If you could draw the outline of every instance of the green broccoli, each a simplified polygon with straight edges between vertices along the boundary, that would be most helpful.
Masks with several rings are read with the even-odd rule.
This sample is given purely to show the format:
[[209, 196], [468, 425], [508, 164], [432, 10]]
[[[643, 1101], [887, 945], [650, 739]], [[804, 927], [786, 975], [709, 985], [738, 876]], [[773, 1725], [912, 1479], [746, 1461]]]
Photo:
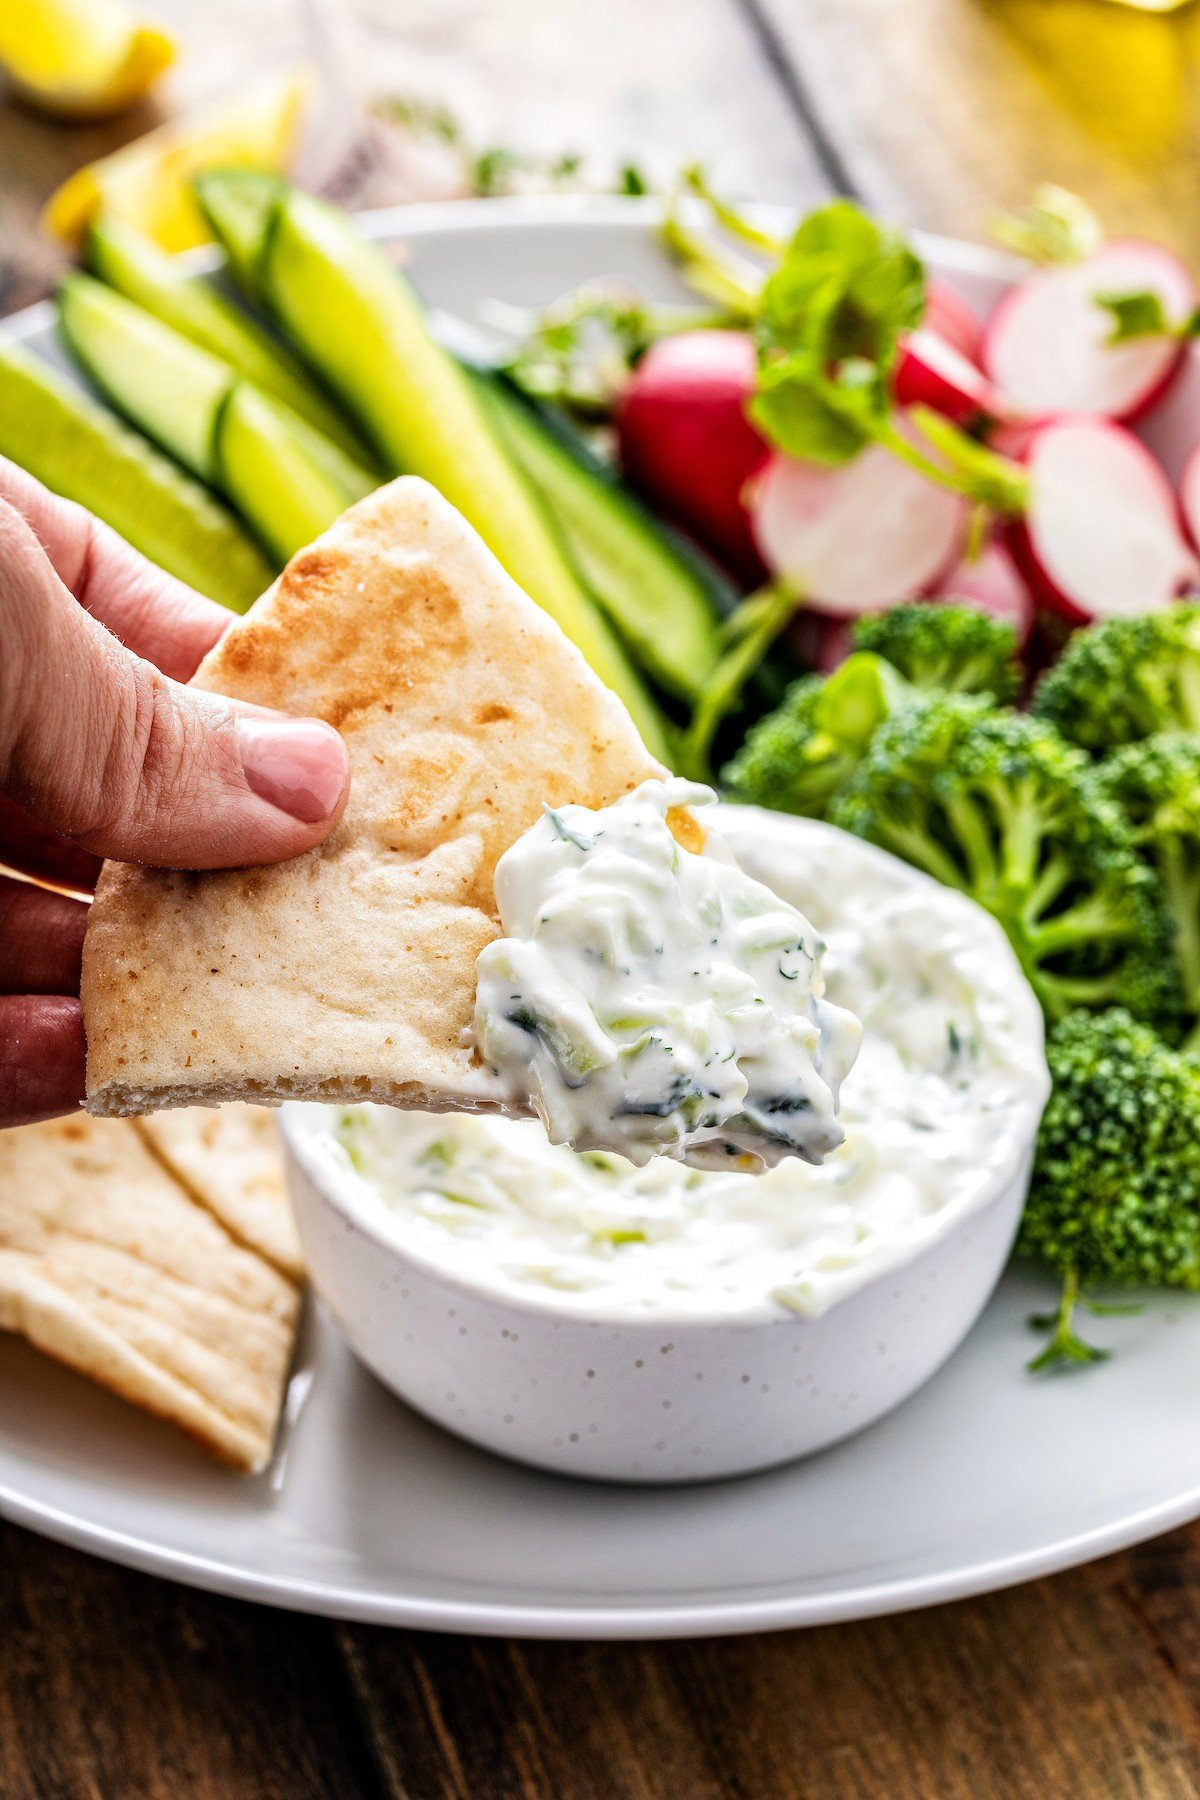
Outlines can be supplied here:
[[1065, 738], [1095, 753], [1169, 730], [1200, 731], [1200, 604], [1178, 604], [1136, 617], [1115, 619], [1074, 633], [1058, 663], [1043, 678], [1034, 696], [1032, 712], [1056, 726]]
[[1187, 1046], [1200, 1048], [1200, 873], [1200, 736], [1170, 732], [1119, 748], [1097, 767], [1096, 788], [1123, 810], [1142, 853], [1157, 870], [1167, 908], [1176, 953], [1179, 1009], [1191, 1022], [1192, 1034]]
[[884, 613], [859, 620], [851, 633], [855, 649], [876, 654], [891, 662], [910, 683], [921, 689], [988, 694], [999, 703], [1015, 698], [1023, 679], [1016, 659], [1017, 639], [1012, 626], [967, 604], [933, 604], [926, 602], [901, 604]]
[[1165, 910], [1156, 876], [1138, 857], [1128, 825], [1112, 802], [1095, 791], [1087, 758], [1042, 721], [991, 707], [983, 697], [942, 694], [918, 697], [881, 724], [850, 784], [829, 808], [830, 820], [890, 850], [973, 897], [1000, 921], [1049, 1018], [1055, 1021], [1077, 1006], [1125, 1005], [1141, 1018], [1157, 1020], [1167, 1014], [1174, 975]]
[[[1168, 1047], [1153, 1031], [1119, 1008], [1098, 1014], [1072, 1013], [1050, 1033], [1046, 1054], [1054, 1083], [1038, 1139], [1030, 1194], [1017, 1241], [1017, 1253], [1045, 1262], [1064, 1276], [1064, 1291], [1056, 1314], [1033, 1322], [1053, 1329], [1050, 1344], [1030, 1367], [1043, 1368], [1094, 1360], [1101, 1354], [1076, 1337], [1072, 1318], [1083, 1287], [1094, 1282], [1200, 1288], [1200, 1064]], [[1094, 1312], [1118, 1310], [1082, 1300]]]
[[779, 707], [756, 724], [733, 760], [722, 771], [722, 780], [734, 799], [819, 818], [824, 817], [832, 800], [847, 785], [876, 729], [912, 692], [890, 663], [868, 653], [851, 654], [829, 677], [807, 676], [792, 684]]

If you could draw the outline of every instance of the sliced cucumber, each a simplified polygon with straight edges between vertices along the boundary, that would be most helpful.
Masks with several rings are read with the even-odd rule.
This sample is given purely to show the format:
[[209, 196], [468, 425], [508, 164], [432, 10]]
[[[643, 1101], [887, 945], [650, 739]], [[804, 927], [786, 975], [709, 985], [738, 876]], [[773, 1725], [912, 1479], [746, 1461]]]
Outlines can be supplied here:
[[684, 548], [622, 484], [611, 467], [595, 455], [567, 422], [525, 400], [503, 377], [479, 371], [472, 378], [494, 429], [541, 496], [563, 535], [566, 549], [585, 583], [644, 666], [667, 690], [691, 702], [699, 696], [720, 655], [719, 619], [738, 599], [731, 585]]
[[216, 471], [212, 441], [218, 412], [235, 378], [228, 365], [192, 343], [136, 305], [89, 276], [76, 274], [63, 281], [59, 296], [59, 322], [64, 339], [81, 366], [108, 400], [144, 433], [201, 479], [213, 483]]
[[241, 288], [253, 298], [261, 298], [260, 279], [266, 233], [277, 204], [288, 191], [287, 184], [269, 172], [237, 168], [199, 173], [192, 179], [192, 190], [200, 211], [225, 252], [233, 275]]
[[[264, 192], [263, 252], [256, 285], [288, 335], [377, 446], [390, 470], [423, 475], [460, 510], [522, 587], [557, 620], [598, 673], [624, 700], [652, 751], [665, 754], [663, 719], [616, 636], [578, 579], [525, 481], [497, 441], [464, 374], [431, 337], [418, 301], [402, 275], [335, 210], [305, 194], [292, 190], [274, 204]], [[223, 238], [220, 175], [204, 179], [208, 215]], [[246, 218], [246, 192], [238, 193], [238, 227], [247, 242], [257, 234]]]
[[[219, 485], [269, 548], [283, 562], [326, 530], [347, 506], [374, 487], [374, 477], [354, 465], [317, 433], [298, 432], [296, 416], [248, 383], [240, 381], [230, 390], [219, 412], [214, 442]], [[331, 449], [340, 460], [343, 471], [327, 457]]]
[[169, 453], [224, 494], [252, 527], [266, 548], [282, 561], [325, 529], [344, 509], [376, 486], [376, 477], [284, 404], [238, 378], [234, 370], [130, 301], [87, 276], [74, 276], [64, 283], [59, 302], [63, 334], [85, 370], [118, 409]]
[[232, 610], [243, 611], [270, 584], [275, 571], [228, 510], [176, 466], [57, 373], [15, 345], [0, 343], [0, 451], [52, 490], [87, 507], [161, 567]]
[[149, 236], [114, 215], [102, 214], [92, 225], [85, 246], [85, 262], [94, 275], [196, 345], [218, 357], [266, 393], [276, 397], [363, 464], [370, 461], [370, 451], [332, 402], [322, 393], [295, 357], [275, 338], [207, 279], [180, 268], [180, 259], [162, 250]]

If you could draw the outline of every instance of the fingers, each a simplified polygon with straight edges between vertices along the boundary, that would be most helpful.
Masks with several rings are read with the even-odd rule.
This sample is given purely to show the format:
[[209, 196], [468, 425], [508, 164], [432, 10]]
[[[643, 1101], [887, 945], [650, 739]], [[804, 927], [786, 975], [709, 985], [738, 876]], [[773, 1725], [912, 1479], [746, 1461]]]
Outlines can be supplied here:
[[0, 865], [41, 880], [86, 893], [93, 892], [101, 864], [100, 860], [52, 833], [5, 795], [0, 792]]
[[82, 1104], [85, 1085], [85, 1042], [80, 1003], [76, 998], [20, 996], [0, 996], [0, 1129], [28, 1123], [74, 1111]]
[[230, 623], [231, 614], [156, 567], [85, 509], [55, 495], [14, 464], [0, 456], [0, 497], [27, 521], [63, 585], [123, 643], [177, 680], [187, 680]]
[[132, 655], [78, 605], [60, 582], [23, 519], [0, 501], [0, 737], [0, 782], [15, 801], [55, 831], [93, 854], [168, 867], [197, 869], [271, 863], [294, 856], [322, 842], [344, 808], [349, 779], [346, 749], [337, 733], [321, 722], [240, 709], [217, 695], [181, 688], [148, 662]]
[[73, 995], [79, 992], [81, 956], [88, 909], [86, 904], [16, 880], [0, 877], [0, 994]]

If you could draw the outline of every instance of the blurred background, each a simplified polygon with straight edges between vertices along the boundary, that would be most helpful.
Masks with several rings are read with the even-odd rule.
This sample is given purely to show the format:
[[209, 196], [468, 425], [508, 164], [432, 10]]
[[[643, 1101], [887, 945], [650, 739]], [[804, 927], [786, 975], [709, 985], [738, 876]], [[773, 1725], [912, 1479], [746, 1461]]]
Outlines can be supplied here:
[[[253, 84], [267, 73], [305, 69], [315, 78], [295, 135], [280, 131], [279, 159], [297, 159], [300, 176], [352, 206], [537, 185], [617, 185], [628, 163], [648, 182], [667, 182], [682, 159], [700, 158], [727, 191], [804, 203], [842, 187], [907, 222], [977, 238], [992, 211], [1024, 202], [1036, 182], [1052, 180], [1088, 197], [1113, 231], [1137, 228], [1200, 258], [1200, 8], [1148, 9], [1111, 0], [654, 0], [350, 0], [6, 0], [0, 12], [0, 59], [10, 72], [0, 126], [0, 309], [9, 310], [47, 291], [70, 250], [38, 223], [47, 201], [72, 173], [167, 121], [216, 120], [213, 156], [222, 161], [220, 108], [266, 109]], [[130, 21], [165, 31], [165, 42], [120, 93], [119, 48]], [[112, 116], [62, 119], [59, 111]]]

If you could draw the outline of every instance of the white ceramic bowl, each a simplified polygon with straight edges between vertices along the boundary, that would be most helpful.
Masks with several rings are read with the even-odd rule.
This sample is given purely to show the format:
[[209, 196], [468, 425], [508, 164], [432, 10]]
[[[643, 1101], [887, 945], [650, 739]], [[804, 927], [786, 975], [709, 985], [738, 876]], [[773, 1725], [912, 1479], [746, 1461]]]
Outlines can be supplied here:
[[[501, 1291], [455, 1273], [403, 1237], [402, 1225], [361, 1182], [348, 1182], [322, 1148], [325, 1109], [288, 1105], [280, 1112], [293, 1205], [314, 1284], [362, 1361], [413, 1407], [457, 1434], [516, 1459], [579, 1476], [646, 1482], [696, 1480], [747, 1472], [814, 1452], [874, 1421], [912, 1394], [956, 1348], [986, 1303], [1007, 1259], [1023, 1205], [1044, 1088], [1039, 1011], [997, 926], [957, 896], [980, 934], [994, 991], [1002, 992], [1031, 1071], [1028, 1101], [1017, 1107], [986, 1187], [924, 1219], [881, 1272], [870, 1273], [815, 1319], [766, 1305], [731, 1316], [625, 1317], [598, 1303], [593, 1317], [581, 1316], [579, 1298], [544, 1288]], [[745, 867], [765, 879], [755, 846], [785, 842], [813, 868], [822, 826], [740, 808], [725, 808], [724, 827]], [[852, 839], [856, 860], [895, 888], [929, 885], [926, 876]]]

